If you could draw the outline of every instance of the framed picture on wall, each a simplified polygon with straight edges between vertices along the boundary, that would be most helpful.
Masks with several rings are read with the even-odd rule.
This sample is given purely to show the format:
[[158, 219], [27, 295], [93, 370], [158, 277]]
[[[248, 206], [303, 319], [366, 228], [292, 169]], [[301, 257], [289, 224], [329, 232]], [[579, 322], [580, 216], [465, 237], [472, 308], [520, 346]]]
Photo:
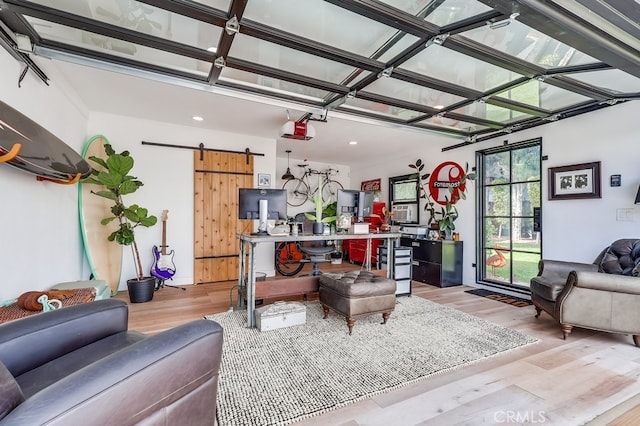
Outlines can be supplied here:
[[557, 167], [548, 168], [549, 191], [549, 200], [563, 200], [576, 199], [601, 198], [601, 187], [600, 162], [593, 162]]
[[270, 187], [271, 185], [271, 178], [270, 174], [266, 174], [260, 173], [258, 175], [258, 186], [261, 187]]

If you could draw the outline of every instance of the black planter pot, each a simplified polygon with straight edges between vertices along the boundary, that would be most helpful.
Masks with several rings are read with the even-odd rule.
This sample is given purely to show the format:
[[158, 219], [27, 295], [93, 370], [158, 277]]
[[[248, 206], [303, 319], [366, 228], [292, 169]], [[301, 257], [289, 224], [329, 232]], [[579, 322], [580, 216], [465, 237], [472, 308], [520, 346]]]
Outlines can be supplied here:
[[127, 280], [127, 284], [130, 302], [133, 303], [141, 303], [151, 301], [153, 297], [155, 291], [156, 281], [154, 277], [145, 277], [141, 280], [135, 279], [131, 279]]
[[316, 235], [322, 235], [324, 232], [324, 223], [314, 222], [313, 225], [313, 234]]

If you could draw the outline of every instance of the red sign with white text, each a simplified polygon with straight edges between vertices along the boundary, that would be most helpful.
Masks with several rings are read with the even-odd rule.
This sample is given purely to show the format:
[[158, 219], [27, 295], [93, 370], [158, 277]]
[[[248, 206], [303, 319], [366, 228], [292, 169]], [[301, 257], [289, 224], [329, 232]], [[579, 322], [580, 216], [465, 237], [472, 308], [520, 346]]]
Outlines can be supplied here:
[[381, 179], [379, 178], [377, 179], [369, 180], [361, 182], [361, 191], [380, 191], [381, 189]]
[[448, 161], [442, 163], [435, 168], [430, 177], [429, 184], [429, 191], [432, 198], [437, 204], [445, 205], [447, 197], [454, 205], [460, 198], [460, 191], [464, 191], [466, 184], [459, 181], [464, 175], [464, 169], [458, 164], [452, 161]]

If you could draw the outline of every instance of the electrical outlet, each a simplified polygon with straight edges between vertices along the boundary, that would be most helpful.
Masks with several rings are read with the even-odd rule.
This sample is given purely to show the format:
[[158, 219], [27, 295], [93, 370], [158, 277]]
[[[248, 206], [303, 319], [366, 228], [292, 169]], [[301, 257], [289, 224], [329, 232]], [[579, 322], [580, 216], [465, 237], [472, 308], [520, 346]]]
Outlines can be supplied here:
[[634, 221], [634, 209], [632, 208], [618, 208], [620, 209], [616, 209], [616, 220], [619, 221], [630, 221], [630, 222]]

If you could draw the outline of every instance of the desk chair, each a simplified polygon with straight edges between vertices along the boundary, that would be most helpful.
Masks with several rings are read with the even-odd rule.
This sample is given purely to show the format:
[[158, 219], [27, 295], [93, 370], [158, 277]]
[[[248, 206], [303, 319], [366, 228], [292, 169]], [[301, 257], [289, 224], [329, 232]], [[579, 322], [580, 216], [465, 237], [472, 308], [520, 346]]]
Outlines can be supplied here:
[[[335, 246], [326, 246], [325, 242], [317, 242], [322, 245], [309, 245], [305, 246], [303, 242], [299, 244], [299, 249], [305, 254], [309, 256], [308, 259], [303, 260], [302, 262], [310, 262], [314, 264], [310, 276], [317, 276], [323, 274], [319, 267], [319, 263], [330, 262], [325, 256], [335, 251]], [[313, 222], [306, 218], [303, 212], [299, 214], [295, 216], [295, 223], [302, 223], [302, 232], [305, 234], [312, 234]]]

